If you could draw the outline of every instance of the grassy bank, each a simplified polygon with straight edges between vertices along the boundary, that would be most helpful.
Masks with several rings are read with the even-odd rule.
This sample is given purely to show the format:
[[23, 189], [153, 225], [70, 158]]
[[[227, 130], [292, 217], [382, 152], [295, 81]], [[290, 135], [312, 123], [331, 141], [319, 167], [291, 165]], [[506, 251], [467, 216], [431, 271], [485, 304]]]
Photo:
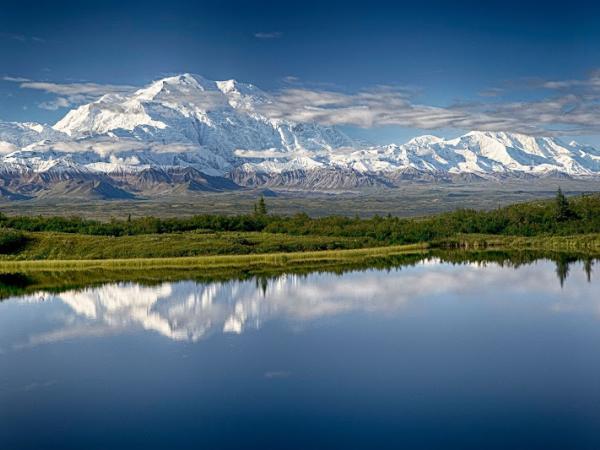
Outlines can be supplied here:
[[[61, 258], [26, 258], [27, 251], [18, 257], [6, 257], [0, 260], [0, 273], [10, 273], [35, 270], [126, 270], [179, 269], [202, 270], [213, 275], [220, 272], [235, 271], [243, 271], [255, 273], [268, 272], [274, 269], [290, 269], [305, 267], [309, 270], [322, 267], [330, 267], [348, 263], [359, 262], [366, 267], [370, 264], [387, 257], [412, 254], [421, 256], [447, 254], [467, 254], [500, 252], [504, 253], [524, 252], [539, 257], [544, 254], [567, 253], [581, 255], [600, 256], [600, 234], [549, 237], [551, 236], [529, 237], [485, 235], [459, 235], [452, 238], [425, 243], [342, 249], [287, 252], [259, 252], [243, 254], [214, 254], [198, 256], [89, 258], [77, 258], [64, 247], [61, 251], [69, 257]], [[159, 246], [165, 245], [165, 241], [158, 240], [154, 243]], [[109, 240], [117, 240], [122, 238], [105, 238]], [[355, 246], [356, 242], [350, 242], [346, 244]], [[77, 254], [85, 254], [80, 248]], [[116, 251], [104, 249], [108, 253]], [[267, 239], [264, 235], [258, 239]], [[146, 250], [151, 254], [152, 248]], [[205, 237], [210, 241], [210, 235]]]
[[0, 259], [29, 260], [75, 260], [98, 259], [167, 258], [209, 255], [238, 255], [328, 250], [351, 249], [376, 246], [378, 243], [368, 238], [352, 238], [321, 236], [296, 236], [274, 233], [250, 232], [190, 232], [159, 234], [148, 234], [128, 236], [98, 236], [70, 233], [36, 232], [25, 232], [21, 240], [4, 254], [0, 255]]
[[[476, 234], [458, 234], [452, 237], [413, 244], [391, 245], [369, 238], [355, 238], [320, 236], [299, 236], [265, 232], [173, 233], [113, 237], [62, 233], [37, 232], [24, 234], [25, 239], [20, 247], [0, 256], [0, 269], [10, 261], [57, 261], [60, 265], [71, 260], [76, 266], [82, 261], [109, 261], [110, 266], [123, 259], [122, 266], [139, 265], [141, 260], [148, 260], [148, 264], [153, 264], [153, 260], [169, 265], [175, 264], [174, 259], [187, 266], [192, 261], [209, 261], [205, 257], [228, 255], [232, 258], [257, 255], [260, 259], [270, 255], [279, 259], [285, 254], [292, 254], [295, 261], [302, 255], [309, 260], [317, 255], [327, 258], [337, 251], [363, 249], [367, 252], [383, 252], [414, 248], [464, 249], [468, 250], [485, 249], [528, 250], [600, 253], [600, 233], [569, 236], [534, 236], [530, 237]], [[244, 262], [253, 258], [242, 258]]]
[[226, 255], [162, 258], [99, 259], [43, 260], [6, 260], [0, 261], [0, 271], [6, 273], [37, 269], [44, 270], [114, 269], [173, 268], [182, 268], [193, 267], [207, 269], [224, 269], [231, 268], [252, 269], [258, 267], [266, 268], [279, 267], [290, 267], [298, 265], [309, 265], [313, 263], [324, 264], [335, 264], [354, 260], [361, 261], [406, 253], [424, 253], [427, 245], [417, 244], [413, 245], [393, 246], [345, 250], [308, 251], [249, 255]]

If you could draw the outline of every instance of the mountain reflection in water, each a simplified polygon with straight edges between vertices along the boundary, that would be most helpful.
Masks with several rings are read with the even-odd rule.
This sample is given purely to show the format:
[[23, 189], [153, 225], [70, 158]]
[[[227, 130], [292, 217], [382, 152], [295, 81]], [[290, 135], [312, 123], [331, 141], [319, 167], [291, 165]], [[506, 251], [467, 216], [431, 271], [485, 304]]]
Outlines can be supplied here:
[[[387, 271], [375, 270], [348, 273], [343, 276], [327, 274], [293, 275], [237, 281], [198, 283], [192, 281], [170, 282], [147, 286], [134, 283], [115, 283], [57, 293], [37, 293], [17, 298], [18, 302], [63, 305], [60, 319], [56, 319], [43, 330], [38, 330], [17, 346], [29, 346], [89, 335], [120, 333], [135, 330], [148, 330], [178, 341], [197, 341], [214, 333], [241, 333], [250, 329], [258, 329], [267, 321], [278, 319], [297, 325], [329, 316], [356, 313], [398, 314], [407, 303], [435, 296], [477, 297], [483, 288], [489, 293], [508, 298], [515, 294], [526, 292], [547, 297], [544, 307], [557, 311], [584, 309], [600, 313], [600, 300], [584, 288], [590, 279], [593, 262], [589, 260], [575, 263], [571, 260], [540, 261], [513, 269], [494, 263], [477, 263], [450, 265], [431, 258], [411, 268]], [[565, 282], [573, 263], [584, 269], [573, 273], [574, 283]]]

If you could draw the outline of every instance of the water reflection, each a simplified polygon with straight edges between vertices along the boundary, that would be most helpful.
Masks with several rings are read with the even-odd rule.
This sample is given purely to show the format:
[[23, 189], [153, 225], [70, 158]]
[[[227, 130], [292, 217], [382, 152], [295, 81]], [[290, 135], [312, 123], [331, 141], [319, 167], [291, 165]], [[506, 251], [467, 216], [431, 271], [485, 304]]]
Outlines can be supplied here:
[[596, 356], [600, 338], [600, 283], [591, 277], [593, 261], [559, 257], [537, 261], [530, 253], [507, 258], [503, 253], [482, 255], [453, 253], [434, 258], [414, 260], [400, 267], [335, 273], [319, 273], [189, 281], [189, 271], [157, 283], [133, 282], [135, 274], [126, 274], [129, 281], [114, 281], [113, 274], [97, 274], [111, 281], [85, 286], [85, 276], [34, 273], [1, 278], [15, 295], [0, 303], [0, 447], [10, 449], [66, 448], [221, 449], [255, 448], [424, 449], [599, 449], [600, 361]]
[[133, 270], [41, 270], [25, 273], [0, 273], [0, 300], [44, 291], [59, 292], [78, 287], [82, 288], [112, 283], [130, 281], [146, 285], [155, 284], [159, 281], [182, 281], [192, 280], [202, 283], [208, 283], [218, 280], [242, 280], [255, 279], [258, 287], [265, 292], [269, 281], [285, 274], [327, 273], [340, 275], [361, 270], [395, 270], [413, 266], [432, 259], [453, 264], [484, 264], [493, 263], [503, 267], [509, 267], [517, 269], [522, 266], [532, 264], [540, 260], [548, 260], [554, 262], [559, 283], [563, 286], [568, 276], [571, 264], [582, 262], [588, 282], [591, 282], [594, 259], [588, 256], [530, 251], [495, 251], [491, 250], [479, 251], [446, 251], [436, 250], [430, 252], [418, 251], [378, 258], [366, 258], [361, 261], [353, 261], [346, 264], [327, 264], [323, 266], [307, 267], [301, 266], [294, 269], [277, 268], [248, 270], [242, 267], [223, 272], [218, 268], [209, 270], [192, 266], [175, 268], [141, 268]]
[[542, 253], [527, 251], [514, 252], [496, 251], [483, 251], [481, 252], [452, 252], [440, 253], [440, 260], [453, 263], [478, 263], [484, 265], [489, 262], [495, 263], [503, 267], [511, 267], [516, 269], [524, 265], [529, 265], [541, 260], [546, 260], [555, 264], [555, 272], [561, 287], [564, 285], [572, 265], [581, 263], [584, 272], [586, 276], [587, 282], [591, 282], [593, 269], [595, 261], [594, 257], [559, 252], [557, 253]]
[[[215, 333], [242, 333], [247, 330], [258, 329], [266, 322], [277, 319], [296, 326], [326, 317], [357, 313], [392, 315], [401, 313], [407, 304], [443, 296], [465, 299], [484, 297], [490, 301], [502, 301], [524, 294], [545, 299], [540, 306], [556, 312], [569, 311], [600, 312], [600, 296], [587, 286], [591, 279], [593, 260], [579, 262], [566, 258], [553, 261], [540, 261], [514, 269], [503, 264], [475, 262], [451, 265], [432, 257], [414, 266], [388, 271], [373, 270], [349, 273], [342, 276], [329, 274], [287, 275], [271, 278], [258, 278], [242, 281], [199, 283], [191, 281], [171, 282], [148, 286], [135, 283], [114, 283], [56, 293], [40, 292], [9, 301], [39, 309], [39, 317], [53, 317], [24, 339], [11, 343], [15, 349], [84, 336], [94, 336], [140, 330], [152, 331], [173, 340], [194, 342]], [[578, 265], [584, 270], [570, 271]], [[569, 274], [573, 281], [565, 283]]]

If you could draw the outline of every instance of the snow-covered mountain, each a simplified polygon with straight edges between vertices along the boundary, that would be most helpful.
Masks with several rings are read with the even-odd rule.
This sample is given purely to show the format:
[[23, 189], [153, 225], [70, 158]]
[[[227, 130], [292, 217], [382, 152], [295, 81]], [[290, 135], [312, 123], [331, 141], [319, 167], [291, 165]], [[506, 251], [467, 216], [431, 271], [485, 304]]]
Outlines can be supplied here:
[[[330, 189], [369, 186], [392, 186], [406, 179], [451, 179], [458, 176], [482, 178], [561, 175], [576, 177], [600, 177], [600, 150], [572, 142], [567, 144], [556, 138], [536, 137], [510, 133], [473, 131], [454, 139], [447, 140], [433, 136], [418, 136], [401, 145], [372, 146], [351, 138], [336, 128], [269, 117], [267, 111], [279, 100], [254, 86], [234, 81], [209, 81], [197, 75], [184, 74], [162, 79], [127, 95], [110, 94], [72, 110], [52, 127], [33, 123], [0, 123], [0, 173], [4, 188], [23, 194], [37, 195], [36, 190], [48, 192], [48, 180], [65, 184], [92, 182], [91, 186], [107, 184], [126, 193], [141, 192], [151, 185], [166, 187], [184, 181], [189, 189], [226, 189], [236, 186], [284, 186], [300, 188]], [[22, 183], [30, 185], [25, 193]]]
[[223, 175], [235, 167], [249, 161], [262, 160], [266, 157], [276, 155], [291, 161], [294, 166], [303, 166], [303, 161], [321, 152], [327, 153], [341, 147], [352, 147], [356, 145], [354, 141], [336, 129], [272, 119], [258, 113], [260, 106], [274, 100], [253, 85], [239, 83], [233, 80], [223, 81], [210, 81], [196, 75], [185, 74], [162, 79], [128, 96], [107, 95], [94, 102], [71, 111], [55, 125], [54, 129], [69, 136], [80, 151], [103, 154], [93, 169], [106, 172], [113, 170], [133, 170], [135, 166], [141, 167], [190, 166], [212, 175]]
[[61, 133], [46, 125], [30, 122], [26, 123], [4, 122], [0, 122], [0, 154], [4, 154], [16, 151], [26, 146], [46, 140], [50, 140], [59, 141], [65, 138]]
[[353, 166], [356, 170], [378, 171], [391, 171], [409, 168], [427, 172], [444, 172], [452, 174], [467, 173], [482, 175], [521, 173], [539, 175], [557, 172], [573, 176], [592, 176], [600, 174], [600, 151], [573, 142], [568, 145], [556, 138], [542, 137], [533, 137], [516, 133], [472, 131], [455, 139], [446, 140], [433, 136], [422, 136], [414, 138], [402, 145], [393, 145], [359, 151], [352, 154]]

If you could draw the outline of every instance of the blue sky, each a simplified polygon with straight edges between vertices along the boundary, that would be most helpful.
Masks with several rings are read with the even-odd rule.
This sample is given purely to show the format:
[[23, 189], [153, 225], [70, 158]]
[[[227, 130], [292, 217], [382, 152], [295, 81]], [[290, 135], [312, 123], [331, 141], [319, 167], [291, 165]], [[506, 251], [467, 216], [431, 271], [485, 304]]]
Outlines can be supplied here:
[[[402, 91], [406, 113], [387, 122], [378, 113], [369, 124], [339, 121], [333, 124], [377, 142], [401, 141], [416, 134], [457, 135], [471, 126], [533, 132], [557, 134], [591, 143], [600, 144], [600, 107], [600, 5], [582, 1], [559, 2], [497, 1], [461, 2], [380, 2], [325, 2], [177, 1], [69, 1], [42, 2], [3, 1], [0, 20], [0, 120], [55, 122], [71, 107], [99, 95], [104, 86], [140, 86], [163, 76], [183, 72], [198, 73], [210, 79], [234, 79], [250, 82], [269, 92], [280, 93], [290, 89], [342, 93], [349, 96], [344, 102], [359, 103], [358, 92], [379, 92], [378, 107], [386, 103], [385, 91]], [[440, 120], [440, 112], [468, 114], [472, 120]], [[436, 108], [434, 121], [422, 108]], [[418, 121], [409, 117], [413, 105], [417, 108]], [[68, 97], [60, 86], [71, 86]]]

